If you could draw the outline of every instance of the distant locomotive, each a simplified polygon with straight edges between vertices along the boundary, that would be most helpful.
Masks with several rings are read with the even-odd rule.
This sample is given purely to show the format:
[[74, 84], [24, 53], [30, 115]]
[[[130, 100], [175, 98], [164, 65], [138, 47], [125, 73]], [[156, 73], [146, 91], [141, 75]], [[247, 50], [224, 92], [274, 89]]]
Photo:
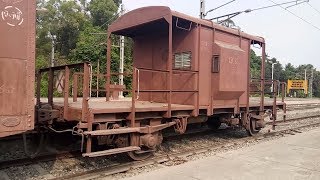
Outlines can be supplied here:
[[[54, 129], [55, 122], [75, 124], [72, 132], [83, 137], [82, 144], [86, 146], [86, 151], [82, 156], [93, 157], [127, 152], [134, 160], [139, 160], [149, 157], [162, 142], [162, 136], [161, 131], [167, 128], [174, 128], [177, 133], [184, 133], [188, 124], [195, 123], [206, 123], [212, 128], [218, 128], [222, 122], [232, 126], [242, 126], [252, 135], [258, 133], [260, 129], [264, 127], [264, 120], [267, 114], [265, 110], [270, 110], [274, 121], [276, 117], [277, 108], [284, 109], [285, 105], [284, 101], [276, 103], [276, 96], [272, 104], [264, 104], [264, 92], [265, 84], [278, 82], [266, 82], [264, 75], [265, 49], [265, 42], [263, 38], [249, 35], [237, 30], [221, 26], [211, 21], [194, 18], [174, 11], [167, 7], [146, 7], [134, 10], [122, 16], [109, 26], [108, 30], [107, 53], [107, 74], [92, 74], [89, 63], [83, 63], [40, 69], [37, 74], [37, 87], [36, 118], [33, 117], [34, 108], [34, 77], [30, 74], [34, 74], [34, 2], [28, 1], [22, 1], [17, 7], [23, 9], [24, 24], [12, 27], [2, 20], [0, 26], [1, 42], [9, 42], [5, 45], [1, 43], [0, 59], [1, 63], [0, 80], [1, 88], [11, 87], [11, 91], [2, 90], [0, 94], [1, 99], [0, 110], [0, 136], [6, 136], [30, 130], [36, 125]], [[133, 70], [132, 74], [124, 73], [122, 74], [132, 76], [132, 87], [129, 91], [123, 86], [115, 85], [112, 81], [112, 77], [121, 74], [111, 72], [111, 34], [124, 36], [132, 38], [134, 42], [133, 55]], [[254, 82], [250, 80], [250, 45], [257, 45], [262, 46], [261, 79]], [[106, 98], [96, 98], [90, 97], [91, 91], [90, 80], [93, 75], [105, 80]], [[62, 71], [64, 75], [63, 82], [64, 98], [53, 98], [54, 82]], [[40, 87], [41, 77], [46, 74], [49, 78], [48, 97], [46, 102], [42, 102], [40, 95]], [[260, 96], [260, 102], [249, 102], [250, 90], [253, 83], [258, 84], [257, 92]], [[132, 97], [121, 100], [115, 100], [111, 98], [119, 91], [128, 91]], [[92, 152], [93, 141], [105, 146], [107, 150]], [[78, 98], [79, 93], [83, 96]]]

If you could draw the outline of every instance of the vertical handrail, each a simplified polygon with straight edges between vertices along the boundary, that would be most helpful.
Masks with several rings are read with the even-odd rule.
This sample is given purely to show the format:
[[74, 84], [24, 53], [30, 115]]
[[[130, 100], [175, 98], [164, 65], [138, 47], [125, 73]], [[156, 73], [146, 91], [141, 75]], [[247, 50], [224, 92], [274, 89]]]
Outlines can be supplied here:
[[172, 94], [172, 82], [173, 76], [172, 59], [172, 47], [173, 47], [172, 43], [173, 29], [172, 20], [172, 16], [170, 16], [169, 21], [169, 27], [168, 50], [168, 67], [167, 65], [169, 72], [169, 82], [168, 80], [169, 86], [169, 91], [168, 104], [168, 108], [166, 116], [169, 118], [171, 118]]
[[111, 79], [110, 79], [111, 74], [110, 70], [111, 72], [111, 35], [108, 31], [107, 40], [107, 77], [105, 86], [106, 90], [106, 101], [109, 101], [110, 95], [110, 83]]
[[[199, 74], [200, 70], [199, 72], [200, 66], [200, 53], [201, 49], [200, 45], [201, 37], [201, 28], [202, 28], [201, 24], [199, 24], [198, 29], [198, 34], [197, 38], [198, 38], [196, 42], [198, 42], [197, 52], [198, 57], [197, 62], [197, 72], [195, 76], [194, 76], [196, 83], [195, 82], [196, 86], [196, 92], [197, 90], [196, 97], [195, 99], [194, 97], [195, 102], [194, 104], [195, 108], [194, 112], [191, 114], [194, 116], [198, 116], [199, 114], [199, 108], [200, 102], [199, 93], [200, 79]], [[195, 97], [195, 94], [194, 95]]]
[[135, 127], [135, 111], [136, 109], [135, 110], [136, 94], [136, 85], [137, 87], [136, 80], [137, 80], [136, 77], [137, 79], [136, 75], [137, 69], [135, 68], [133, 68], [133, 74], [132, 89], [132, 104], [130, 117], [131, 123], [131, 127]]
[[93, 97], [92, 96], [91, 92], [92, 94], [92, 83], [93, 69], [91, 64], [88, 64], [89, 68], [89, 75], [90, 73], [89, 80], [89, 98]]
[[135, 67], [137, 74], [136, 73], [137, 79], [137, 95], [136, 99], [138, 100], [140, 95], [140, 70], [136, 68]]
[[69, 98], [69, 90], [70, 70], [68, 66], [66, 66], [65, 69], [64, 87], [64, 119], [67, 119], [68, 114]]
[[274, 81], [274, 79], [272, 82], [273, 86], [273, 90], [272, 94], [273, 96], [273, 105], [272, 116], [273, 122], [272, 129], [275, 130], [276, 123], [277, 113], [277, 108], [276, 110], [277, 106], [276, 102], [277, 98], [277, 82], [279, 81]]
[[286, 90], [285, 87], [286, 89], [286, 84], [284, 83], [282, 83], [282, 96], [283, 110], [283, 120], [285, 123], [286, 119], [286, 103], [284, 102]]
[[[194, 111], [193, 116], [195, 116], [195, 117], [199, 115], [199, 107], [200, 103], [199, 92], [199, 85], [200, 87], [199, 82], [200, 84], [199, 79], [199, 68], [198, 71], [194, 77], [196, 80], [196, 91], [197, 91], [194, 95], [196, 94], [195, 103], [195, 113]], [[199, 62], [198, 64], [198, 69], [199, 67]]]
[[[88, 131], [92, 131], [93, 127], [92, 128], [93, 122], [93, 118], [91, 113], [89, 116], [89, 103], [88, 105], [89, 97], [89, 84], [90, 74], [89, 65], [88, 63], [84, 63], [83, 72], [83, 90], [82, 109], [82, 122], [87, 122], [88, 126]], [[87, 138], [87, 142], [86, 153], [90, 153], [91, 151], [92, 136], [91, 138], [90, 134]]]
[[73, 74], [73, 102], [77, 102], [78, 90], [78, 75], [77, 74]]
[[[83, 91], [82, 108], [82, 121], [86, 121], [88, 115], [89, 103], [88, 105], [89, 97], [89, 67], [87, 63], [84, 63], [84, 68], [83, 72], [84, 70], [83, 83]], [[90, 126], [89, 123], [88, 126]]]
[[54, 72], [52, 68], [50, 68], [49, 73], [48, 88], [48, 102], [52, 107], [53, 103], [53, 90], [54, 76]]
[[[249, 119], [249, 113], [250, 109], [249, 104], [250, 106], [250, 85], [251, 81], [250, 74], [250, 68], [248, 68], [247, 75], [247, 79], [248, 83], [247, 84], [247, 93], [246, 104], [246, 108], [244, 116], [244, 120], [246, 120], [242, 123], [246, 123], [247, 126], [250, 123], [248, 117]], [[252, 43], [252, 40], [250, 40], [250, 43], [248, 44], [248, 48], [249, 50]], [[248, 59], [248, 63], [247, 67], [250, 67], [251, 65], [250, 59], [249, 61]], [[248, 51], [248, 57], [250, 57], [250, 51]]]
[[265, 48], [265, 44], [262, 44], [262, 54], [261, 69], [261, 95], [260, 108], [260, 112], [264, 112], [264, 96], [265, 80], [265, 65], [266, 55]]

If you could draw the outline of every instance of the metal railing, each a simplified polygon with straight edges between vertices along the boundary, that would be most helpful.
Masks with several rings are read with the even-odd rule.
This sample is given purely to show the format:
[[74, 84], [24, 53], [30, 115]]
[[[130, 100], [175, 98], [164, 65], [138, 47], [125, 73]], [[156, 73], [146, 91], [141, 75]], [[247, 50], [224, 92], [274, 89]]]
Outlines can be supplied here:
[[[73, 89], [73, 102], [77, 102], [77, 100], [78, 96], [77, 96], [79, 88], [78, 87], [79, 77], [83, 76], [85, 74], [81, 73], [74, 73], [73, 76], [73, 80], [74, 84]], [[90, 88], [91, 93], [94, 92], [98, 93], [100, 92], [104, 92], [107, 94], [108, 91], [108, 88], [111, 93], [111, 90], [112, 92], [114, 88], [110, 88], [106, 87], [108, 86], [106, 81], [105, 84], [105, 89], [100, 88], [100, 84], [96, 84], [96, 89], [92, 88]], [[91, 74], [92, 78], [103, 78], [107, 79], [108, 75], [106, 74]], [[110, 73], [110, 76], [117, 76], [121, 75], [128, 76], [132, 75], [134, 73], [123, 72], [125, 73]], [[132, 90], [133, 89], [128, 89], [124, 88], [120, 91], [127, 92], [131, 92]], [[111, 84], [110, 82], [109, 86], [115, 85], [117, 84]], [[108, 98], [107, 101], [109, 100]], [[101, 84], [103, 84], [102, 82]], [[110, 93], [108, 94], [110, 95]], [[106, 94], [106, 98], [107, 96]], [[99, 81], [100, 83], [100, 80]]]
[[[92, 77], [102, 78], [106, 78], [107, 80], [105, 83], [105, 89], [99, 89], [99, 91], [106, 93], [106, 100], [109, 101], [110, 96], [110, 92], [114, 90], [111, 88], [111, 84], [107, 79], [111, 80], [111, 76], [119, 76], [117, 75], [132, 76], [132, 89], [126, 89], [124, 88], [120, 91], [127, 92], [131, 93], [132, 97], [132, 103], [131, 112], [127, 119], [132, 121], [131, 122], [132, 127], [134, 127], [135, 120], [136, 106], [136, 102], [139, 98], [141, 93], [164, 93], [168, 94], [166, 102], [168, 105], [167, 114], [171, 116], [172, 106], [172, 93], [178, 92], [181, 93], [191, 93], [196, 95], [193, 101], [194, 111], [198, 111], [199, 107], [198, 101], [199, 97], [199, 86], [196, 79], [199, 75], [198, 71], [182, 70], [172, 70], [172, 74], [191, 74], [194, 79], [194, 89], [185, 89], [173, 90], [171, 86], [166, 86], [170, 88], [162, 89], [141, 89], [140, 80], [141, 72], [164, 73], [167, 77], [171, 74], [169, 70], [162, 70], [143, 68], [133, 68], [133, 73], [120, 73], [98, 74], [93, 74], [90, 70], [90, 63], [80, 63], [76, 64], [52, 67], [40, 69], [37, 74], [37, 104], [39, 108], [41, 105], [41, 83], [42, 77], [44, 73], [48, 73], [48, 104], [53, 105], [53, 100], [55, 77], [56, 72], [59, 71], [64, 72], [63, 91], [63, 117], [66, 118], [68, 117], [69, 109], [70, 82], [72, 82], [72, 98], [73, 102], [78, 102], [79, 84], [79, 80], [82, 80], [82, 114], [81, 121], [86, 122], [90, 119], [88, 115], [89, 111], [89, 104], [88, 102], [90, 97], [91, 91], [98, 92], [98, 87], [95, 89], [91, 89], [91, 83]], [[89, 127], [93, 122], [88, 122]], [[71, 72], [72, 68], [74, 70]]]
[[[267, 85], [272, 85], [273, 88], [272, 89], [270, 93], [272, 96], [273, 100], [272, 107], [272, 111], [273, 129], [274, 129], [276, 125], [277, 111], [277, 99], [278, 85], [281, 87], [279, 87], [281, 90], [281, 100], [283, 107], [284, 114], [283, 117], [283, 121], [287, 120], [286, 119], [286, 108], [285, 97], [286, 83], [282, 82], [281, 82], [278, 80], [264, 80], [264, 84]], [[263, 94], [263, 96], [260, 97], [263, 98], [265, 93], [266, 95], [265, 89], [261, 89], [261, 87], [260, 86], [260, 91], [258, 86], [261, 85], [261, 80], [253, 79], [252, 81], [251, 79], [250, 85], [256, 85], [256, 86], [258, 90], [252, 91], [250, 87], [249, 92], [250, 90], [249, 94], [255, 93], [259, 93]], [[260, 101], [260, 111], [264, 111], [264, 99], [262, 99]]]
[[[44, 73], [48, 73], [48, 97], [47, 97], [49, 105], [53, 106], [54, 86], [55, 80], [54, 82], [55, 72], [58, 71], [64, 71], [63, 94], [64, 101], [63, 102], [63, 116], [66, 120], [67, 119], [69, 111], [68, 110], [69, 104], [70, 82], [71, 70], [79, 71], [82, 70], [83, 72], [83, 83], [82, 89], [83, 87], [82, 99], [83, 97], [82, 104], [82, 115], [81, 117], [82, 121], [86, 121], [88, 117], [89, 103], [88, 105], [90, 90], [89, 91], [90, 77], [90, 63], [84, 62], [86, 63], [80, 63], [53, 67], [45, 68], [38, 70], [37, 75], [37, 88], [36, 92], [37, 96], [37, 101], [36, 105], [41, 108], [41, 83], [42, 77]], [[61, 83], [61, 79], [59, 79], [59, 83]], [[75, 75], [78, 72], [74, 72]], [[77, 82], [72, 82], [75, 83]], [[73, 85], [75, 88], [74, 84]]]

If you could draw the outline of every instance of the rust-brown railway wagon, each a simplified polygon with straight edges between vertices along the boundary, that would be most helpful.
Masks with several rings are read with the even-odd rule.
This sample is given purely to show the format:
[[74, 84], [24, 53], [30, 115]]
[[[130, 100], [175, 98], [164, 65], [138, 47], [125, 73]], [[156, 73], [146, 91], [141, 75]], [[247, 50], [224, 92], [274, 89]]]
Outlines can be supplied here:
[[0, 137], [11, 135], [34, 129], [34, 85], [35, 63], [35, 1], [27, 0], [1, 0], [0, 3]]
[[[73, 134], [81, 136], [87, 151], [82, 156], [92, 157], [126, 152], [134, 159], [142, 159], [150, 156], [162, 141], [162, 130], [172, 127], [179, 133], [184, 133], [188, 123], [206, 123], [213, 128], [218, 128], [222, 122], [232, 126], [243, 126], [254, 136], [264, 125], [264, 120], [267, 114], [265, 109], [270, 109], [274, 121], [276, 116], [277, 108], [285, 108], [284, 99], [277, 103], [275, 95], [271, 104], [264, 103], [264, 85], [273, 82], [276, 89], [276, 81], [268, 82], [264, 79], [265, 43], [263, 38], [249, 35], [237, 30], [224, 27], [207, 20], [202, 20], [173, 11], [167, 7], [145, 7], [130, 12], [122, 16], [109, 26], [107, 46], [107, 74], [93, 74], [90, 63], [83, 63], [40, 69], [37, 74], [36, 124], [55, 131], [55, 122], [77, 124], [72, 130]], [[123, 86], [115, 85], [111, 77], [120, 75], [111, 71], [111, 34], [124, 36], [132, 38], [134, 43], [133, 54], [133, 72], [122, 74], [132, 76], [132, 88], [128, 90]], [[261, 45], [262, 49], [262, 65], [261, 79], [257, 81], [251, 81], [249, 76], [250, 70], [249, 54], [251, 44]], [[91, 98], [91, 91], [95, 91], [91, 85], [92, 77], [99, 77], [105, 84], [105, 89], [99, 91], [105, 91], [106, 96], [102, 98]], [[40, 96], [40, 83], [43, 75], [48, 75], [48, 98], [45, 102]], [[118, 91], [130, 91], [131, 97], [115, 101], [114, 96]], [[56, 82], [63, 86], [63, 98], [53, 98]], [[260, 101], [250, 102], [249, 97], [251, 88], [261, 95]], [[92, 148], [94, 139], [100, 145], [105, 145], [106, 150], [96, 152], [92, 152]], [[5, 79], [3, 73], [0, 80]], [[3, 109], [7, 107], [1, 106], [1, 113]], [[77, 95], [82, 95], [81, 99]]]

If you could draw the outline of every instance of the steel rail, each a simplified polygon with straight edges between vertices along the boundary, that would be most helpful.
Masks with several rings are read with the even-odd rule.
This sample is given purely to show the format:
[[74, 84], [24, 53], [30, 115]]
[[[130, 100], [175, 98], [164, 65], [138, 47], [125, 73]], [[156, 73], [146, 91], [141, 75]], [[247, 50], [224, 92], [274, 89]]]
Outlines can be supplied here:
[[[286, 123], [291, 122], [298, 121], [306, 119], [318, 118], [320, 117], [319, 113], [318, 115], [307, 116], [294, 118], [288, 119], [284, 120], [286, 121], [281, 120], [277, 120], [276, 122], [276, 126], [280, 126], [278, 124]], [[272, 125], [273, 122], [268, 122], [265, 124], [269, 125]]]
[[81, 153], [80, 150], [75, 150], [77, 151], [68, 151], [60, 152], [55, 154], [49, 153], [51, 154], [42, 154], [33, 158], [28, 157], [24, 158], [16, 159], [5, 161], [0, 161], [0, 170], [12, 167], [28, 165], [32, 164], [36, 164], [41, 162], [45, 162], [52, 161], [59, 159], [72, 158], [77, 157], [81, 157]]
[[[142, 161], [129, 162], [123, 164], [100, 168], [79, 173], [51, 179], [51, 180], [66, 179], [93, 179], [105, 177], [119, 173], [123, 173], [133, 169], [144, 167], [150, 165], [161, 164], [177, 158], [181, 159], [185, 158], [189, 156], [200, 154], [230, 147], [234, 147], [234, 143], [229, 143], [229, 145], [223, 144], [219, 146], [215, 147], [210, 146], [202, 147], [195, 149], [187, 151], [172, 153], [162, 155], [149, 159]], [[246, 142], [249, 140], [258, 140], [258, 141], [263, 139], [270, 138], [280, 135], [282, 136], [287, 134], [291, 135], [295, 135], [295, 133], [302, 133], [298, 130], [305, 128], [312, 127], [316, 127], [320, 126], [320, 121], [319, 123], [315, 123], [287, 129], [271, 132], [264, 134], [260, 134], [256, 136], [251, 136], [236, 140], [240, 144]]]
[[[225, 144], [214, 148], [210, 147], [201, 147], [198, 149], [181, 153], [174, 153], [158, 156], [144, 161], [138, 162], [130, 162], [114, 166], [105, 167], [87, 171], [71, 175], [64, 176], [63, 179], [70, 179], [78, 177], [80, 178], [84, 178], [87, 176], [95, 176], [98, 174], [102, 174], [106, 176], [127, 171], [133, 169], [156, 163], [162, 163], [171, 160], [176, 157], [192, 155], [193, 154], [197, 154], [208, 151], [212, 151], [220, 148], [225, 146]], [[39, 162], [44, 162], [53, 161], [59, 159], [66, 159], [78, 157], [81, 157], [81, 152], [78, 150], [74, 151], [66, 151], [55, 154], [45, 154], [38, 156], [34, 158], [24, 158], [5, 161], [0, 161], [0, 170], [8, 168], [15, 166], [20, 166], [41, 163]], [[264, 137], [268, 137], [279, 134], [291, 134], [298, 131], [296, 130], [303, 128], [315, 126], [320, 126], [320, 122], [318, 123], [308, 124], [293, 128], [286, 129], [278, 131], [275, 131], [263, 134], [259, 134], [256, 136], [250, 137], [246, 137], [236, 140], [240, 142], [246, 140]], [[180, 135], [172, 135], [164, 136], [165, 140], [170, 141], [170, 140], [190, 138], [197, 134], [205, 135], [216, 134], [220, 132], [209, 129], [203, 130], [198, 130], [190, 132]], [[281, 121], [277, 121], [277, 125], [284, 123], [314, 118], [319, 118], [320, 115], [314, 115], [312, 116], [302, 117], [287, 119], [285, 122]], [[230, 130], [230, 127], [225, 129], [220, 129], [220, 131]], [[268, 122], [267, 125], [272, 125], [272, 122]], [[61, 179], [61, 177], [58, 177], [54, 179]]]

